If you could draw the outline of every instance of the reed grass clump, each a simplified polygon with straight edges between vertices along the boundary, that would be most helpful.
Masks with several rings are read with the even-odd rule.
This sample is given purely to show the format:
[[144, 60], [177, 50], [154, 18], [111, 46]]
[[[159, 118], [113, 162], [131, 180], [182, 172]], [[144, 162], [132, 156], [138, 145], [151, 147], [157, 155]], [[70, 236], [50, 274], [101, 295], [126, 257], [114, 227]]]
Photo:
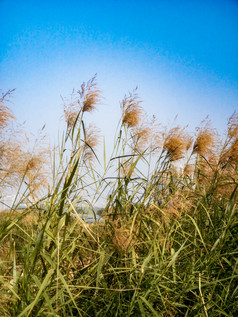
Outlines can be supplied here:
[[37, 200], [38, 195], [43, 193], [48, 185], [49, 177], [48, 169], [49, 157], [49, 150], [40, 146], [43, 143], [44, 135], [38, 135], [39, 139], [36, 139], [32, 146], [23, 127], [18, 124], [11, 110], [6, 105], [10, 100], [14, 91], [14, 88], [1, 96], [0, 101], [0, 146], [1, 150], [0, 167], [0, 191], [5, 194], [13, 189], [19, 193], [20, 188], [23, 190], [25, 198], [32, 200], [30, 201]]
[[[76, 93], [64, 107], [66, 123], [61, 142], [53, 153], [52, 175], [43, 181], [41, 169], [44, 151], [28, 152], [25, 164], [20, 170], [21, 180], [17, 198], [9, 210], [0, 213], [0, 316], [188, 316], [236, 316], [238, 311], [237, 298], [238, 267], [237, 262], [238, 249], [237, 178], [237, 115], [233, 114], [229, 121], [226, 135], [222, 140], [211, 126], [206, 125], [198, 131], [194, 139], [185, 129], [178, 126], [165, 131], [154, 119], [150, 125], [135, 91], [122, 100], [122, 117], [116, 133], [114, 148], [108, 159], [106, 153], [98, 153], [99, 141], [99, 129], [85, 121], [85, 113], [95, 110], [101, 99], [94, 77]], [[40, 197], [32, 193], [31, 189], [42, 183], [50, 185], [47, 193], [43, 191]], [[1, 164], [12, 176], [17, 168], [9, 165], [2, 154]], [[97, 214], [96, 206], [99, 201], [104, 204], [101, 212]], [[2, 179], [1, 187], [13, 186]], [[22, 212], [17, 207], [24, 203]], [[26, 153], [19, 145], [19, 152]], [[94, 218], [92, 224], [87, 221]]]

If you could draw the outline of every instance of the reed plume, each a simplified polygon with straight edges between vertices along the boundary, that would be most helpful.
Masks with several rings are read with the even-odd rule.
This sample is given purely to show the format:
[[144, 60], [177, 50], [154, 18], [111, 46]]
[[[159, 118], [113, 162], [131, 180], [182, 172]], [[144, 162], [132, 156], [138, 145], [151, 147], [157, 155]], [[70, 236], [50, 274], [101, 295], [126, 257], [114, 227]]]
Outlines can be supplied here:
[[80, 114], [81, 113], [87, 112], [91, 112], [94, 110], [101, 100], [101, 91], [97, 88], [96, 75], [86, 83], [84, 82], [81, 86], [81, 87], [77, 92], [76, 94], [74, 90], [72, 91], [70, 103], [69, 101], [68, 105], [63, 99], [64, 103], [64, 112], [65, 120], [67, 124], [68, 128], [72, 128], [77, 118]]
[[235, 112], [230, 118], [228, 122], [227, 142], [222, 150], [221, 157], [221, 162], [224, 168], [229, 164], [233, 165], [237, 167], [238, 165], [238, 112]]
[[10, 125], [15, 118], [12, 112], [5, 104], [5, 102], [9, 102], [14, 89], [6, 92], [7, 93], [2, 93], [0, 100], [0, 186], [1, 190], [6, 189], [6, 187], [13, 185], [15, 182], [15, 178], [16, 174], [11, 168], [12, 164], [17, 160], [17, 155], [19, 147], [16, 140], [14, 140], [17, 133], [11, 125]]
[[231, 139], [232, 138], [236, 139], [238, 136], [238, 112], [236, 112], [238, 111], [234, 112], [232, 116], [229, 118], [228, 125], [228, 135]]
[[184, 167], [183, 174], [185, 177], [191, 177], [193, 175], [195, 168], [195, 166], [190, 164], [186, 164]]
[[[7, 93], [3, 94], [0, 100], [0, 149], [1, 153], [0, 160], [0, 189], [7, 192], [9, 188], [15, 188], [21, 184], [23, 180], [24, 180], [30, 192], [32, 197], [41, 189], [47, 185], [47, 178], [45, 174], [45, 168], [49, 161], [47, 160], [46, 150], [39, 150], [34, 154], [31, 152], [24, 149], [29, 141], [25, 134], [23, 134], [22, 128], [19, 129], [18, 125], [9, 125], [15, 118], [12, 112], [4, 103], [5, 101], [9, 101], [9, 98], [14, 90], [9, 90]], [[40, 142], [42, 143], [43, 139], [41, 138]], [[22, 139], [23, 135], [25, 139]]]
[[184, 130], [179, 127], [175, 127], [175, 128], [170, 129], [168, 133], [165, 137], [163, 147], [163, 151], [167, 152], [167, 154], [169, 157], [171, 161], [176, 161], [184, 157], [185, 154], [191, 141], [190, 137]]
[[75, 105], [77, 105], [77, 103], [70, 103], [68, 106], [64, 105], [64, 114], [66, 123], [68, 128], [72, 128], [76, 119], [78, 115], [80, 110], [79, 111]]
[[36, 199], [41, 192], [41, 191], [46, 189], [48, 186], [48, 174], [46, 168], [49, 163], [49, 160], [48, 151], [44, 150], [40, 150], [39, 152], [34, 154], [29, 152], [25, 154], [25, 170], [21, 171], [25, 173], [25, 183], [27, 186], [30, 192], [30, 196], [34, 199]]
[[237, 168], [238, 164], [238, 136], [237, 136], [232, 143], [229, 151], [229, 158], [230, 162], [234, 164]]
[[151, 131], [149, 127], [147, 126], [136, 126], [133, 130], [132, 141], [133, 139], [133, 148], [137, 150], [138, 151], [142, 151], [142, 152], [148, 148], [149, 139], [151, 134]]
[[0, 186], [1, 190], [7, 190], [9, 186], [13, 186], [17, 184], [19, 179], [19, 175], [21, 167], [21, 164], [18, 164], [18, 160], [22, 157], [22, 152], [18, 144], [17, 144], [13, 142], [9, 142], [6, 144], [1, 144], [1, 148], [0, 167]]
[[2, 93], [2, 95], [0, 99], [0, 134], [2, 130], [3, 129], [8, 125], [10, 120], [13, 119], [15, 120], [15, 118], [11, 110], [6, 106], [3, 104], [7, 101], [9, 101], [8, 97], [9, 98], [10, 98], [15, 89], [13, 89], [6, 92], [7, 93]]
[[214, 148], [215, 144], [216, 146], [217, 135], [216, 131], [210, 127], [210, 122], [208, 121], [204, 121], [204, 127], [200, 128], [197, 129], [198, 133], [193, 147], [192, 154], [197, 154], [203, 157], [205, 157], [210, 154]]
[[82, 111], [85, 112], [91, 112], [95, 109], [97, 104], [101, 101], [101, 96], [100, 98], [101, 91], [97, 88], [96, 75], [92, 78], [92, 79], [87, 82], [87, 84], [83, 83], [81, 86], [81, 90], [78, 91], [82, 100]]
[[156, 121], [155, 115], [150, 121], [146, 116], [144, 116], [143, 120], [144, 121], [132, 128], [132, 134], [133, 146], [137, 151], [142, 152], [146, 150], [150, 150], [150, 152], [154, 152], [155, 151], [160, 147], [161, 143], [161, 136], [159, 132], [159, 125]]
[[84, 156], [84, 160], [92, 160], [95, 156], [95, 152], [96, 148], [99, 144], [100, 139], [100, 130], [94, 125], [92, 124], [91, 123], [87, 129], [85, 129], [85, 139]]
[[131, 235], [129, 228], [128, 230], [128, 225], [124, 224], [124, 225], [119, 224], [119, 219], [118, 219], [112, 223], [112, 232], [109, 233], [111, 240], [116, 249], [120, 252], [125, 252], [131, 245], [134, 242], [132, 238], [132, 233]]
[[133, 164], [132, 164], [130, 159], [121, 163], [121, 171], [122, 177], [131, 178], [132, 175], [134, 171], [134, 167]]
[[132, 93], [129, 94], [129, 96], [125, 96], [121, 103], [122, 117], [122, 123], [126, 125], [129, 128], [136, 127], [140, 122], [142, 118], [143, 109], [140, 105], [141, 101], [139, 99], [135, 89]]
[[23, 147], [20, 143], [11, 143], [4, 147], [4, 156], [1, 157], [0, 185], [0, 188], [5, 191], [7, 191], [9, 187], [15, 188], [24, 180], [25, 184], [29, 190], [31, 197], [37, 197], [38, 194], [48, 186], [48, 179], [47, 166], [49, 163], [49, 155], [48, 151], [44, 150], [39, 151], [34, 154], [30, 152], [24, 152]]

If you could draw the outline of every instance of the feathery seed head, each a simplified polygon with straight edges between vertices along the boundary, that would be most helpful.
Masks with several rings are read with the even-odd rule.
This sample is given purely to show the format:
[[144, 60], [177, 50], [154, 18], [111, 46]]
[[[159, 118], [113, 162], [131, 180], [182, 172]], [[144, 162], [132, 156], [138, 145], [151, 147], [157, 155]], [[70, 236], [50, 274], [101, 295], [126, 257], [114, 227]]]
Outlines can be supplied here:
[[122, 114], [122, 123], [126, 125], [128, 128], [137, 126], [140, 122], [142, 118], [142, 114], [143, 110], [141, 106], [140, 105], [141, 101], [138, 98], [138, 96], [134, 89], [134, 91], [133, 92], [128, 95], [130, 96], [125, 96], [121, 104]]
[[132, 136], [134, 144], [135, 149], [141, 151], [145, 150], [148, 146], [149, 141], [151, 134], [151, 130], [149, 127], [145, 126], [135, 126], [133, 130], [133, 136]]
[[142, 152], [148, 149], [151, 153], [156, 151], [159, 147], [161, 144], [161, 137], [159, 131], [159, 124], [156, 120], [155, 115], [151, 120], [149, 119], [148, 118], [146, 114], [143, 118], [143, 122], [132, 128], [132, 136], [134, 144], [134, 148]]
[[225, 160], [227, 164], [228, 162], [237, 166], [238, 166], [238, 136], [237, 136], [230, 145], [228, 149], [223, 158], [224, 162]]
[[186, 152], [189, 141], [190, 141], [190, 137], [186, 134], [184, 130], [179, 127], [176, 127], [171, 129], [165, 138], [163, 147], [163, 151], [166, 151], [168, 156], [170, 157], [171, 161], [175, 161], [180, 159], [184, 157], [185, 152]]
[[125, 177], [130, 178], [132, 175], [134, 171], [134, 167], [130, 160], [126, 160], [128, 161], [122, 163], [121, 166], [121, 173], [123, 177]]
[[217, 134], [215, 130], [210, 127], [210, 122], [208, 121], [204, 121], [205, 125], [204, 127], [196, 129], [198, 130], [198, 132], [193, 148], [192, 154], [194, 154], [196, 153], [201, 156], [205, 156], [204, 157], [210, 153], [214, 147], [216, 142]]
[[72, 128], [76, 119], [78, 115], [79, 111], [78, 111], [74, 109], [74, 105], [72, 104], [68, 105], [67, 107], [65, 106], [64, 112], [65, 120], [67, 124], [68, 127], [71, 128]]
[[192, 165], [186, 164], [184, 168], [183, 175], [186, 177], [191, 177], [193, 175], [195, 167], [193, 166], [195, 165]]
[[2, 95], [0, 98], [0, 130], [4, 129], [8, 124], [11, 119], [15, 120], [15, 118], [11, 110], [6, 106], [4, 104], [5, 101], [9, 101], [8, 97], [11, 97], [12, 92], [16, 89], [12, 89], [14, 90], [9, 90], [6, 94], [2, 93]]
[[96, 78], [96, 74], [92, 79], [87, 82], [87, 84], [86, 86], [84, 82], [81, 86], [81, 90], [78, 91], [82, 100], [82, 111], [85, 112], [91, 112], [95, 109], [97, 104], [99, 103], [101, 99], [100, 96], [101, 92], [97, 87]]
[[114, 233], [112, 239], [112, 241], [114, 245], [118, 250], [122, 252], [127, 250], [131, 244], [132, 242], [132, 236], [126, 226], [123, 226], [119, 228], [118, 227], [114, 227]]
[[234, 112], [234, 114], [229, 118], [228, 125], [228, 134], [230, 138], [237, 138], [238, 136], [238, 112]]
[[99, 143], [100, 131], [95, 125], [91, 124], [90, 124], [88, 128], [85, 131], [85, 140], [84, 155], [84, 159], [90, 159], [90, 160], [94, 157], [93, 153], [98, 145]]
[[220, 161], [223, 166], [223, 168], [227, 166], [228, 163], [238, 165], [238, 112], [235, 112], [229, 119], [228, 123], [227, 142], [224, 147], [222, 152], [221, 155]]
[[83, 83], [80, 90], [78, 90], [76, 95], [74, 89], [71, 96], [71, 102], [67, 104], [66, 105], [64, 101], [64, 112], [65, 120], [67, 123], [68, 128], [72, 128], [75, 122], [75, 121], [81, 112], [92, 112], [96, 107], [96, 106], [100, 101], [101, 100], [100, 96], [101, 90], [97, 89], [96, 76], [96, 74], [92, 79], [87, 82], [87, 84]]

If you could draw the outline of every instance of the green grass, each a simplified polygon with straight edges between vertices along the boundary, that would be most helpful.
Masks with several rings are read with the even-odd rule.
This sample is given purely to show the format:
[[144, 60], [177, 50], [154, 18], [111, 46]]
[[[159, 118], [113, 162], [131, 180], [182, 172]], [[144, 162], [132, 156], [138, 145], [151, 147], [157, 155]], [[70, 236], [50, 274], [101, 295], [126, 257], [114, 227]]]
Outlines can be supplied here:
[[[91, 80], [79, 100], [81, 107], [63, 135], [58, 157], [54, 162], [52, 189], [46, 197], [39, 202], [30, 205], [23, 211], [12, 210], [0, 214], [0, 316], [161, 316], [236, 316], [238, 312], [238, 268], [237, 159], [234, 149], [238, 137], [234, 130], [234, 122], [229, 127], [224, 145], [218, 153], [216, 162], [210, 160], [208, 155], [213, 143], [206, 144], [206, 149], [195, 145], [199, 138], [187, 150], [185, 144], [188, 140], [182, 129], [173, 130], [164, 136], [164, 146], [149, 147], [147, 142], [140, 142], [137, 129], [142, 111], [138, 104], [138, 97], [131, 95], [123, 100], [124, 116], [119, 124], [111, 157], [107, 161], [105, 151], [101, 162], [96, 154], [93, 141], [88, 139], [83, 115], [98, 102], [96, 88]], [[90, 213], [94, 205], [106, 194], [107, 198], [102, 215], [104, 221], [88, 224], [78, 215], [76, 209], [79, 203]], [[193, 173], [189, 176], [176, 170], [176, 163], [179, 159], [185, 164], [184, 156], [193, 167]]]

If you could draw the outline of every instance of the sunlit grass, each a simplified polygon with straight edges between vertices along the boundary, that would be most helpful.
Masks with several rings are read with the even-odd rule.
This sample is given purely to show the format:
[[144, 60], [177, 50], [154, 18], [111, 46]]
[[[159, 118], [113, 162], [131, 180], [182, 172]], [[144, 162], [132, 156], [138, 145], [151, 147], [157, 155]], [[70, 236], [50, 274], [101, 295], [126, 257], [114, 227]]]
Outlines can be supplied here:
[[[101, 160], [97, 153], [99, 129], [84, 123], [84, 112], [93, 112], [100, 100], [100, 92], [94, 78], [73, 95], [69, 105], [65, 105], [66, 130], [58, 147], [58, 154], [53, 151], [52, 178], [48, 192], [40, 201], [29, 199], [32, 195], [30, 177], [25, 193], [15, 205], [27, 200], [28, 207], [20, 212], [15, 209], [0, 214], [0, 316], [7, 316], [235, 316], [238, 311], [237, 298], [238, 268], [237, 264], [238, 246], [238, 220], [237, 215], [238, 157], [237, 153], [238, 131], [237, 112], [233, 115], [228, 123], [227, 136], [221, 139], [207, 121], [193, 136], [180, 126], [167, 130], [156, 123], [154, 117], [149, 123], [135, 91], [122, 101], [122, 117], [119, 123], [111, 156], [107, 161], [105, 154]], [[79, 210], [96, 218], [94, 208], [101, 199], [104, 203], [101, 219], [89, 225]], [[30, 159], [21, 179], [26, 180], [28, 170], [38, 165], [38, 161]]]

